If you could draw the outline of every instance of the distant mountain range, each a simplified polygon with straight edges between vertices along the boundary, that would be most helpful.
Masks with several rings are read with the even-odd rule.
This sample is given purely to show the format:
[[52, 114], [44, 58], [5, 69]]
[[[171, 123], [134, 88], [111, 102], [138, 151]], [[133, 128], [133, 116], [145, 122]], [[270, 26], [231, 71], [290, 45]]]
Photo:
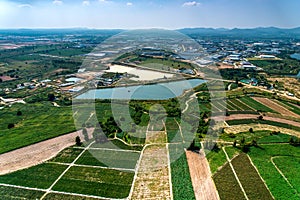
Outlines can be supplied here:
[[[261, 27], [257, 28], [253, 28], [245, 29], [235, 28], [231, 29], [221, 28], [187, 28], [175, 30], [184, 34], [197, 36], [220, 37], [232, 37], [255, 38], [296, 38], [300, 39], [300, 27], [288, 29], [272, 27]], [[61, 34], [104, 34], [113, 35], [119, 33], [123, 31], [122, 29], [99, 29], [77, 28], [69, 28], [64, 29], [0, 29], [0, 34], [5, 34], [26, 35], [30, 34], [37, 35], [43, 35], [48, 34], [52, 35]]]
[[257, 28], [245, 29], [236, 28], [232, 29], [218, 28], [217, 29], [211, 28], [189, 28], [179, 29], [178, 31], [185, 34], [190, 35], [211, 36], [221, 36], [236, 37], [240, 36], [241, 37], [264, 37], [268, 38], [273, 37], [291, 37], [296, 38], [294, 37], [300, 38], [300, 27], [296, 28], [287, 29], [272, 27], [261, 27]]

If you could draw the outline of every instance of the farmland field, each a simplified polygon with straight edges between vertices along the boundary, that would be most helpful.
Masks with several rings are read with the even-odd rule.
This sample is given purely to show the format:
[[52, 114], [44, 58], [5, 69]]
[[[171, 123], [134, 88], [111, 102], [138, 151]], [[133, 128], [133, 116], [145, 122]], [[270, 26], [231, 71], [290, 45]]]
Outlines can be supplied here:
[[38, 199], [42, 197], [44, 193], [45, 192], [39, 191], [38, 191], [23, 189], [17, 188], [4, 186], [0, 186], [0, 195], [2, 200], [22, 199]]
[[213, 175], [213, 179], [215, 183], [221, 200], [237, 200], [235, 199], [243, 200], [245, 199], [242, 191], [231, 169], [229, 164], [228, 163], [224, 165], [222, 169]]
[[[186, 158], [186, 155], [183, 149], [180, 145], [172, 144], [170, 146], [169, 144], [170, 154], [170, 160], [174, 162], [171, 163], [171, 170], [172, 184], [173, 194], [174, 200], [180, 200], [185, 198], [191, 200], [195, 199], [195, 197], [191, 180], [189, 169]], [[179, 158], [176, 157], [179, 156]]]
[[0, 183], [1, 183], [24, 186], [29, 187], [46, 189], [51, 186], [51, 185], [67, 167], [68, 166], [54, 164], [46, 163], [47, 164], [43, 164], [39, 165], [26, 169], [18, 171], [8, 174], [0, 176]]
[[[72, 112], [71, 107], [55, 107], [49, 103], [34, 103], [36, 104], [15, 105], [10, 108], [6, 108], [1, 110], [0, 117], [0, 153], [2, 153], [16, 149], [22, 147], [51, 138], [74, 131], [75, 131], [74, 122], [72, 116]], [[8, 130], [8, 124], [14, 123], [15, 127]], [[18, 111], [22, 112], [22, 116], [17, 116]]]
[[280, 157], [273, 157], [273, 161], [279, 169], [284, 175], [296, 191], [297, 191], [298, 195], [300, 195], [300, 180], [299, 173], [300, 167], [299, 162], [300, 164], [300, 158], [298, 157], [278, 156]]
[[83, 155], [79, 158], [75, 164], [87, 165], [98, 166], [108, 166], [113, 168], [117, 168], [134, 169], [139, 158], [140, 154], [135, 152], [125, 151], [112, 150], [90, 149], [92, 150], [85, 151]]
[[238, 156], [232, 160], [232, 164], [237, 175], [246, 193], [249, 200], [256, 200], [258, 199], [271, 200], [273, 199], [268, 190], [259, 176], [259, 175], [255, 169], [251, 164], [249, 159], [246, 154], [243, 154], [243, 153]]
[[[300, 149], [297, 147], [292, 146], [288, 144], [284, 144], [278, 145], [272, 144], [274, 145], [260, 145], [261, 148], [251, 148], [249, 155], [257, 168], [262, 177], [265, 181], [273, 196], [277, 199], [286, 199], [293, 200], [299, 199], [299, 193], [295, 193], [294, 189], [286, 182], [280, 174], [272, 163], [271, 160], [272, 157], [289, 156], [293, 159], [299, 155]], [[282, 168], [287, 174], [287, 176], [291, 177], [287, 171], [294, 172], [298, 171], [298, 167], [295, 167], [295, 161], [297, 162], [298, 159], [291, 162], [291, 159], [287, 159], [284, 164], [290, 169], [286, 170]], [[277, 160], [279, 166], [282, 166], [280, 162], [282, 160]], [[293, 178], [296, 182], [298, 178], [294, 177]], [[290, 162], [291, 165], [287, 164]], [[273, 161], [276, 162], [276, 159]], [[293, 182], [293, 180], [289, 181]]]
[[246, 96], [240, 98], [241, 102], [245, 103], [247, 105], [256, 110], [258, 110], [262, 112], [269, 112], [276, 113], [275, 111], [268, 107], [263, 104], [262, 104], [259, 102], [250, 97]]
[[131, 185], [133, 179], [134, 173], [118, 171], [119, 170], [105, 169], [101, 169], [81, 167], [71, 167], [69, 171], [57, 182], [53, 189], [57, 191], [61, 191], [92, 195], [100, 196], [112, 198], [124, 198], [128, 196], [130, 191]]

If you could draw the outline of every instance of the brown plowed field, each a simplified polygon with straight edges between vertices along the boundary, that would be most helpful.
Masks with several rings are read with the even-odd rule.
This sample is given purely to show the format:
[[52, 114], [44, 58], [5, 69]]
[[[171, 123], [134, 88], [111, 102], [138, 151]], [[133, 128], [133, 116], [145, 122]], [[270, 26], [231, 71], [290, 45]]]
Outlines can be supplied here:
[[[48, 160], [53, 157], [54, 157], [62, 150], [66, 148], [75, 144], [75, 137], [80, 136], [83, 142], [83, 137], [81, 133], [83, 131], [77, 131], [72, 133], [71, 133], [54, 138], [15, 150], [5, 153], [0, 155], [0, 175], [15, 171], [33, 166], [41, 163]], [[93, 132], [93, 128], [88, 129], [89, 136]]]
[[214, 183], [211, 177], [210, 167], [206, 158], [203, 154], [198, 154], [190, 151], [186, 151], [186, 154], [189, 167], [190, 174], [195, 194], [196, 199], [199, 200], [218, 200], [219, 196]]

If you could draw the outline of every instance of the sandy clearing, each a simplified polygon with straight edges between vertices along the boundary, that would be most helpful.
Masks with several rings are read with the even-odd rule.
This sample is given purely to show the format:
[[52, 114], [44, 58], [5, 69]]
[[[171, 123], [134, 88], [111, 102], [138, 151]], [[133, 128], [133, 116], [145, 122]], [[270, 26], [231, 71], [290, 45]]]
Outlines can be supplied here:
[[[75, 144], [75, 137], [80, 136], [83, 142], [82, 130], [74, 132], [44, 141], [28, 146], [15, 150], [5, 153], [0, 155], [0, 175], [1, 175], [30, 167], [44, 162], [54, 157], [62, 150]], [[88, 131], [89, 135], [91, 135], [93, 131], [93, 128], [89, 128]]]
[[295, 117], [299, 117], [300, 116], [292, 112], [286, 108], [271, 100], [266, 98], [258, 97], [253, 97], [253, 99], [261, 103], [266, 106], [271, 108], [273, 110], [283, 115], [291, 116]]
[[195, 194], [196, 199], [199, 200], [218, 200], [219, 196], [217, 190], [213, 181], [211, 177], [211, 173], [209, 165], [207, 160], [204, 154], [198, 154], [190, 151], [186, 151], [186, 154], [189, 167], [190, 174]]

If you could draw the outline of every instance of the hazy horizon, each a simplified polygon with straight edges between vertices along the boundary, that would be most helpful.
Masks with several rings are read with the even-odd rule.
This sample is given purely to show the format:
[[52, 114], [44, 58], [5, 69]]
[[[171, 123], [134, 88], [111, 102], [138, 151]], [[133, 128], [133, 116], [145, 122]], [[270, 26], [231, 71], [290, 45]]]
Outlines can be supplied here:
[[162, 1], [154, 0], [150, 1], [144, 0], [0, 0], [0, 29], [15, 29], [26, 28], [33, 29], [66, 28], [114, 29], [134, 29], [155, 28], [172, 29], [170, 30], [185, 28], [246, 28], [267, 27], [290, 28], [300, 27], [298, 7], [300, 7], [300, 1], [296, 0], [170, 0]]

